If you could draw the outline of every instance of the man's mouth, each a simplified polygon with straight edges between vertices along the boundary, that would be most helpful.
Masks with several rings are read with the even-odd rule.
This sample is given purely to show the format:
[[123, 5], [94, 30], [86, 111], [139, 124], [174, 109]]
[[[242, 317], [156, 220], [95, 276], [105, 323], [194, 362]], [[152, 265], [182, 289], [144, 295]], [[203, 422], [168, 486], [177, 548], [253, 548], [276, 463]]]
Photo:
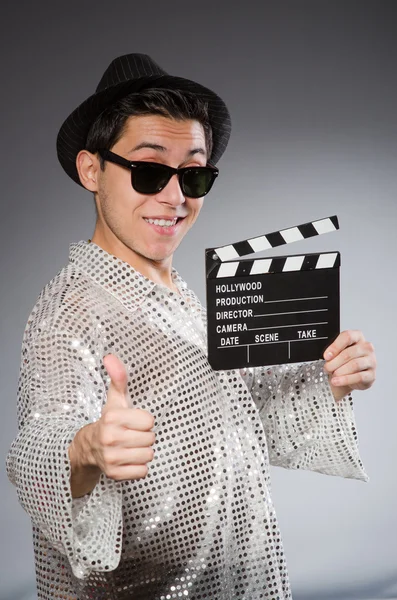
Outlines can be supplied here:
[[150, 224], [162, 227], [171, 227], [175, 226], [177, 222], [183, 218], [184, 217], [175, 217], [177, 218], [169, 219], [162, 219], [144, 218], [144, 220]]

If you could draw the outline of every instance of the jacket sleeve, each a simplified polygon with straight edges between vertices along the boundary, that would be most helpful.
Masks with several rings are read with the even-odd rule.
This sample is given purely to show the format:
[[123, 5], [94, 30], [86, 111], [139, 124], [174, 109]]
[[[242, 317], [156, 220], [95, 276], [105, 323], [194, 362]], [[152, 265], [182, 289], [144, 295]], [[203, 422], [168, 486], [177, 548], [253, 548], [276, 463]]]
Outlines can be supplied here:
[[291, 469], [304, 469], [342, 477], [368, 481], [359, 453], [352, 398], [350, 394], [339, 402], [335, 401], [324, 366], [324, 360], [310, 363], [282, 365], [242, 370], [242, 374], [257, 406], [265, 430], [269, 454], [270, 464]]
[[19, 502], [52, 545], [60, 552], [67, 556], [74, 574], [83, 580], [92, 571], [108, 571], [116, 568], [120, 559], [122, 527], [122, 484], [108, 478], [102, 473], [98, 483], [91, 493], [81, 498], [72, 499], [70, 483], [71, 469], [68, 452], [69, 445], [80, 428], [100, 417], [102, 406], [106, 399], [106, 390], [100, 371], [102, 357], [91, 351], [89, 346], [66, 331], [51, 330], [33, 334], [25, 334], [22, 344], [21, 365], [18, 384], [18, 433], [7, 455], [7, 473], [10, 480], [16, 487]]

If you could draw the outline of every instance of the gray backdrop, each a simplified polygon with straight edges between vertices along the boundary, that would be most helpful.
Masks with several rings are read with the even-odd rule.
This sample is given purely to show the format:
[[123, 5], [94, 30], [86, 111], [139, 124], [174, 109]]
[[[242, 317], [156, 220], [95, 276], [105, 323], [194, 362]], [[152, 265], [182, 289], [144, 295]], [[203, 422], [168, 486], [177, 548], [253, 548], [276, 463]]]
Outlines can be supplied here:
[[396, 92], [397, 53], [396, 32], [397, 3], [380, 0], [291, 0], [244, 2], [232, 7], [230, 2], [81, 2], [19, 2], [2, 8], [1, 21], [1, 264], [1, 394], [0, 480], [2, 499], [0, 518], [0, 599], [35, 599], [33, 555], [29, 519], [17, 503], [16, 494], [5, 475], [4, 458], [16, 431], [16, 392], [22, 334], [29, 313], [41, 289], [67, 261], [69, 242], [91, 238], [94, 226], [93, 197], [69, 180], [56, 161], [55, 137], [63, 118], [94, 90], [105, 68], [116, 55], [132, 52], [148, 53], [170, 73], [192, 78], [217, 91], [232, 110], [233, 130], [230, 145], [219, 165], [221, 173], [199, 219], [175, 257], [175, 265], [204, 302], [205, 294], [203, 248], [219, 245], [334, 214], [339, 215], [341, 231], [294, 245], [294, 251], [340, 250], [342, 255], [342, 328], [359, 328], [376, 346], [379, 365], [377, 382], [370, 391], [356, 393], [356, 414], [362, 458], [372, 481], [368, 484], [310, 473], [273, 469], [273, 491], [285, 545], [295, 600], [397, 598], [397, 559], [395, 350], [396, 170], [397, 147]]

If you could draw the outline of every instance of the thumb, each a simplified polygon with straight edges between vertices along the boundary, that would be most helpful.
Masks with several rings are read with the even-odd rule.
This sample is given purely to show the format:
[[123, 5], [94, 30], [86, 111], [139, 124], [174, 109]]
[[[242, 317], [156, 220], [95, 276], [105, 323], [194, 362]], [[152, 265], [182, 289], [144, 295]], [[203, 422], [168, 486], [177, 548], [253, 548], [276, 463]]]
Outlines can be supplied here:
[[111, 381], [108, 391], [106, 404], [105, 405], [106, 408], [127, 408], [129, 407], [126, 396], [127, 394], [127, 383], [128, 377], [125, 365], [116, 355], [108, 354], [103, 360], [106, 369], [110, 377]]

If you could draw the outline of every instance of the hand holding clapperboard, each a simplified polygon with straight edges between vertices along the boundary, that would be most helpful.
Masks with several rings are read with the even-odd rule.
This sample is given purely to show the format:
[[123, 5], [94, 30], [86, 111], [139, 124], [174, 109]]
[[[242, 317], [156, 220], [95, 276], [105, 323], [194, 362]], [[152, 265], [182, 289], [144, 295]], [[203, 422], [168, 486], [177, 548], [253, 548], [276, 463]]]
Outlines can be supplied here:
[[337, 217], [333, 216], [221, 247], [206, 250], [207, 310], [208, 328], [208, 359], [214, 370], [221, 370], [317, 360], [321, 358], [325, 349], [336, 337], [340, 330], [340, 297], [339, 286], [340, 252], [332, 252], [265, 258], [238, 260], [243, 256], [340, 229]]

